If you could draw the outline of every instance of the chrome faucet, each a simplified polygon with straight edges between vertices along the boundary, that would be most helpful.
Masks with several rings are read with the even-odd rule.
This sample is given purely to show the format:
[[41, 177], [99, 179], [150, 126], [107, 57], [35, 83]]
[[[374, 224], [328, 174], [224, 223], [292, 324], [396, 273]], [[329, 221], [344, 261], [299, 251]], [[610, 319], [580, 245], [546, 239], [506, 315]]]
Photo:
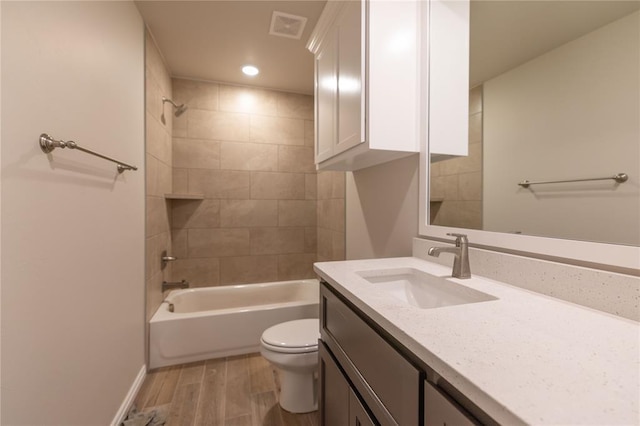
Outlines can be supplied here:
[[185, 280], [183, 280], [179, 282], [171, 282], [163, 281], [162, 284], [162, 292], [164, 292], [168, 290], [189, 288], [190, 284]]
[[447, 235], [456, 237], [455, 243], [455, 247], [431, 247], [428, 251], [428, 255], [438, 257], [442, 253], [452, 253], [455, 257], [452, 272], [452, 277], [457, 278], [466, 279], [471, 278], [468, 249], [468, 243], [467, 234], [447, 233]]

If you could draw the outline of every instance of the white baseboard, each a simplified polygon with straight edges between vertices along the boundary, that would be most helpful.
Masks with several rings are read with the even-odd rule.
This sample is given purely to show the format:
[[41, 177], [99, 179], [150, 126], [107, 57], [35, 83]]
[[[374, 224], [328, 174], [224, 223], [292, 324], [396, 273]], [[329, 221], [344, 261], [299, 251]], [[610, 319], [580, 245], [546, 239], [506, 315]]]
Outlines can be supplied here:
[[119, 426], [123, 422], [131, 407], [135, 398], [143, 383], [146, 375], [146, 365], [143, 364], [137, 376], [129, 390], [124, 400], [114, 418], [112, 422], [111, 421], [111, 426]]

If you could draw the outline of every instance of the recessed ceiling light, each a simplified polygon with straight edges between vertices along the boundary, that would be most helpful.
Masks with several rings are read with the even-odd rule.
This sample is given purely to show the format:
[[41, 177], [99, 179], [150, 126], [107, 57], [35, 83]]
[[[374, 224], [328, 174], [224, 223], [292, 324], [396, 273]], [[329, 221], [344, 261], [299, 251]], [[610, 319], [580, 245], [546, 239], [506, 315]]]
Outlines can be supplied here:
[[259, 74], [259, 70], [257, 67], [250, 65], [246, 65], [242, 67], [242, 71], [245, 75], [252, 76]]

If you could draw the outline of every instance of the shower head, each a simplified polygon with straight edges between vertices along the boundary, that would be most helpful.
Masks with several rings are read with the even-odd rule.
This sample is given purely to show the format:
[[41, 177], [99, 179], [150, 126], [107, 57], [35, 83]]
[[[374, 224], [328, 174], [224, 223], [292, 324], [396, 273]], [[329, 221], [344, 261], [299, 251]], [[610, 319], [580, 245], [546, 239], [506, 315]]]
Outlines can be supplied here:
[[169, 102], [176, 110], [174, 113], [174, 117], [178, 117], [184, 113], [188, 108], [189, 107], [184, 104], [177, 105], [174, 101], [165, 97], [162, 98], [163, 106], [165, 102]]
[[188, 108], [189, 107], [184, 104], [182, 104], [177, 107], [175, 112], [174, 113], [175, 117], [178, 117], [184, 113]]

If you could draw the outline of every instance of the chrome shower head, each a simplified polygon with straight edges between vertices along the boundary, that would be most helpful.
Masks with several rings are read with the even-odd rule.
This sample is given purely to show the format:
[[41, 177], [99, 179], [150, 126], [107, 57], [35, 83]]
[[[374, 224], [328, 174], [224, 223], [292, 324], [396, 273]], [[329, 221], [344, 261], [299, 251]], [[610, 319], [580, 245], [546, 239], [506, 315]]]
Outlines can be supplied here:
[[[184, 104], [177, 105], [174, 101], [165, 97], [162, 98], [163, 106], [165, 102], [169, 102], [176, 110], [174, 113], [174, 117], [178, 117], [184, 113], [188, 108], [189, 107]], [[164, 117], [164, 113], [163, 111], [163, 115]]]
[[177, 107], [175, 112], [174, 113], [175, 117], [178, 117], [184, 113], [188, 108], [189, 107], [184, 104], [182, 104]]

